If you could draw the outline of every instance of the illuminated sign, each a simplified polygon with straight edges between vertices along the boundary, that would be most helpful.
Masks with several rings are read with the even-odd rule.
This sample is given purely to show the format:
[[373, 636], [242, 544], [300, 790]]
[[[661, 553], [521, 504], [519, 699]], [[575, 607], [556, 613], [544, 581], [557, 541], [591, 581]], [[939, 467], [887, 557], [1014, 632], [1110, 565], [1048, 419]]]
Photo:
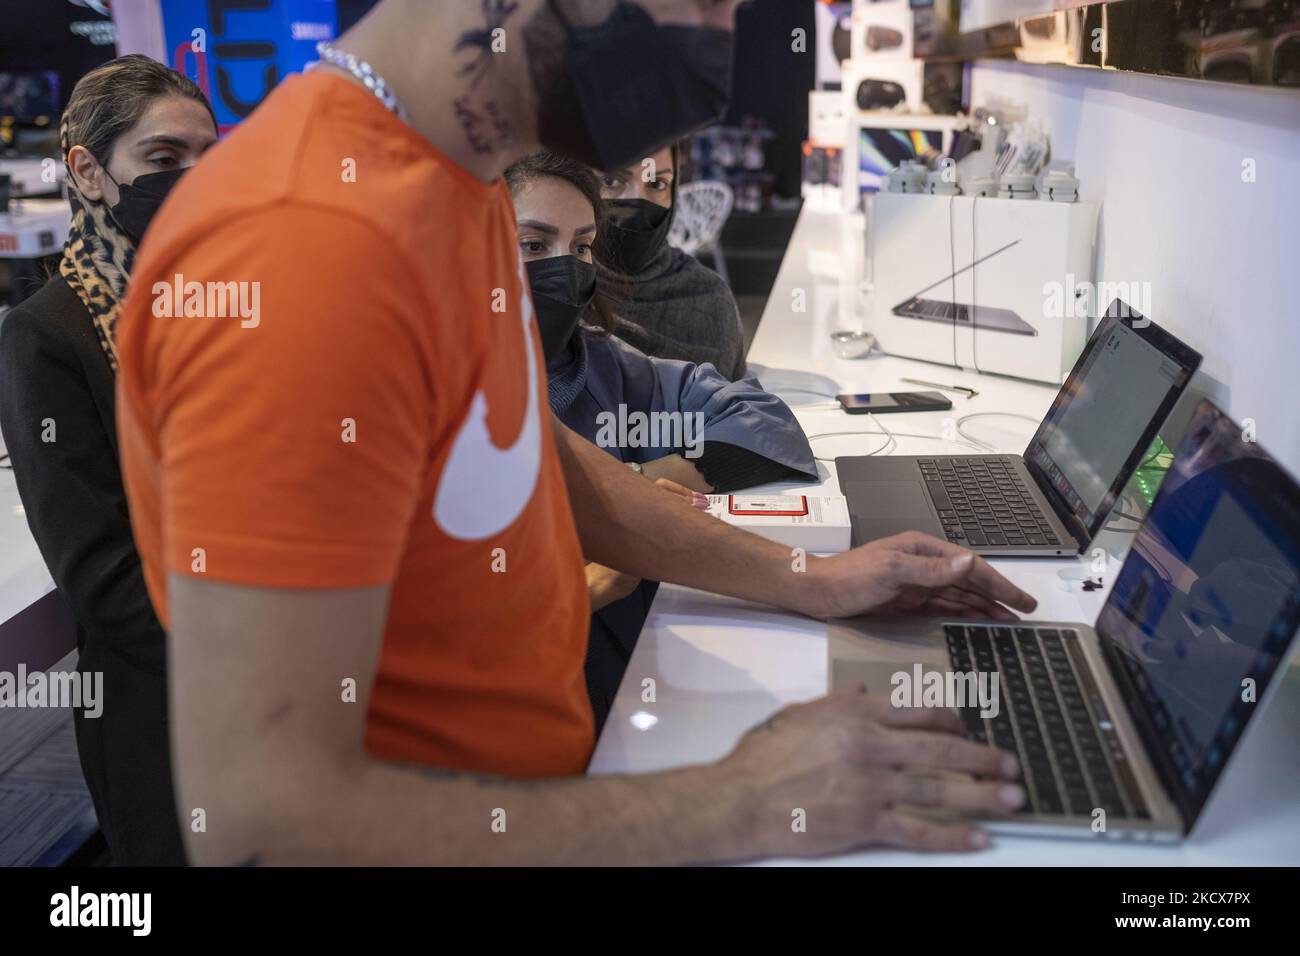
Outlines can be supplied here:
[[222, 133], [250, 114], [285, 76], [302, 70], [305, 65], [316, 60], [316, 42], [334, 39], [337, 17], [335, 0], [161, 0], [166, 48], [173, 68], [186, 74], [202, 88], [212, 104]]

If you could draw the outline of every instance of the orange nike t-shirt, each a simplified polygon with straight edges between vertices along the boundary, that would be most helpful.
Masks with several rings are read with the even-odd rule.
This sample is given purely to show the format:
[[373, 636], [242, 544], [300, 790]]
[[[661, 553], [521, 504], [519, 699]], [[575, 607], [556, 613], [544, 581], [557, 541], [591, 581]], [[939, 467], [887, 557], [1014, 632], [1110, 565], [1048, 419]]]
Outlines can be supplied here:
[[167, 572], [258, 587], [336, 589], [392, 583], [392, 596], [367, 721], [367, 747], [381, 758], [520, 776], [581, 773], [594, 743], [583, 669], [589, 614], [581, 554], [551, 428], [544, 366], [519, 251], [513, 210], [504, 183], [484, 184], [447, 159], [364, 89], [340, 77], [317, 72], [289, 79], [183, 179], [156, 218], [135, 266], [118, 331], [121, 360], [118, 413], [124, 476], [147, 585], [165, 626]]

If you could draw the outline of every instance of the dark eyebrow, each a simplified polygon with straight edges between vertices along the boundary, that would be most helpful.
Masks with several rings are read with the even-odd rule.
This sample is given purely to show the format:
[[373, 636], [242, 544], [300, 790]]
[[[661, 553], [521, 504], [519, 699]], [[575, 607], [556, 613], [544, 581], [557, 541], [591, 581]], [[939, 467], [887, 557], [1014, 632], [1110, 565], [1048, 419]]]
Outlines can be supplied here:
[[151, 136], [138, 140], [136, 146], [159, 145], [164, 145], [171, 146], [182, 149], [188, 148], [189, 144], [186, 140], [163, 134]]
[[529, 227], [550, 235], [558, 235], [558, 229], [554, 226], [547, 223], [528, 219], [518, 221], [518, 227]]
[[584, 235], [589, 233], [593, 233], [597, 230], [594, 223], [583, 227], [575, 231], [575, 235]]

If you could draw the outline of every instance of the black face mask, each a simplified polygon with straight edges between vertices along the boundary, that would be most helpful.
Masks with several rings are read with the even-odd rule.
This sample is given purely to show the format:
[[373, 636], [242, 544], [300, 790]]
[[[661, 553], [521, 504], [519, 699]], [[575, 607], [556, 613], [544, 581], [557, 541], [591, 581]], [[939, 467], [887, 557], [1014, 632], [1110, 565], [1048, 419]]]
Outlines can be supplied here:
[[530, 261], [526, 266], [545, 359], [548, 364], [561, 353], [569, 341], [583, 313], [594, 297], [597, 278], [594, 265], [570, 255]]
[[647, 12], [634, 4], [620, 1], [608, 19], [591, 27], [572, 26], [552, 0], [551, 10], [566, 28], [565, 75], [552, 93], [541, 97], [540, 140], [547, 147], [604, 171], [624, 168], [668, 143], [719, 121], [726, 112], [731, 90], [732, 32], [714, 28], [657, 25]]
[[602, 202], [606, 218], [599, 240], [601, 259], [629, 276], [634, 276], [642, 272], [666, 243], [672, 210], [646, 199], [615, 199]]
[[119, 201], [108, 209], [110, 214], [119, 227], [138, 244], [141, 240], [148, 226], [170, 191], [190, 167], [174, 169], [139, 175], [131, 184], [120, 184], [108, 174], [119, 190]]

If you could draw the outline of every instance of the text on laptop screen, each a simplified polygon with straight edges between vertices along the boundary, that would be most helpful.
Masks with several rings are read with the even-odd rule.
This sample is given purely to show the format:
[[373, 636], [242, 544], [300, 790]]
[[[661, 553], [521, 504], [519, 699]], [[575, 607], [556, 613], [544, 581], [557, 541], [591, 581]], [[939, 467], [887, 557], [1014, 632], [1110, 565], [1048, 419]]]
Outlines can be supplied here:
[[1142, 454], [1151, 438], [1144, 438], [1164, 405], [1172, 407], [1192, 371], [1122, 322], [1107, 317], [1098, 328], [1026, 452], [1026, 459], [1035, 464], [1086, 528], [1091, 526], [1104, 511], [1109, 511], [1112, 487], [1132, 456]]
[[1097, 631], [1116, 653], [1112, 658], [1128, 675], [1138, 699], [1130, 705], [1146, 714], [1152, 741], [1164, 754], [1168, 778], [1188, 820], [1194, 819], [1274, 672], [1282, 662], [1300, 622], [1300, 489], [1256, 443], [1243, 441], [1238, 427], [1209, 402], [1202, 402], [1098, 619]]

